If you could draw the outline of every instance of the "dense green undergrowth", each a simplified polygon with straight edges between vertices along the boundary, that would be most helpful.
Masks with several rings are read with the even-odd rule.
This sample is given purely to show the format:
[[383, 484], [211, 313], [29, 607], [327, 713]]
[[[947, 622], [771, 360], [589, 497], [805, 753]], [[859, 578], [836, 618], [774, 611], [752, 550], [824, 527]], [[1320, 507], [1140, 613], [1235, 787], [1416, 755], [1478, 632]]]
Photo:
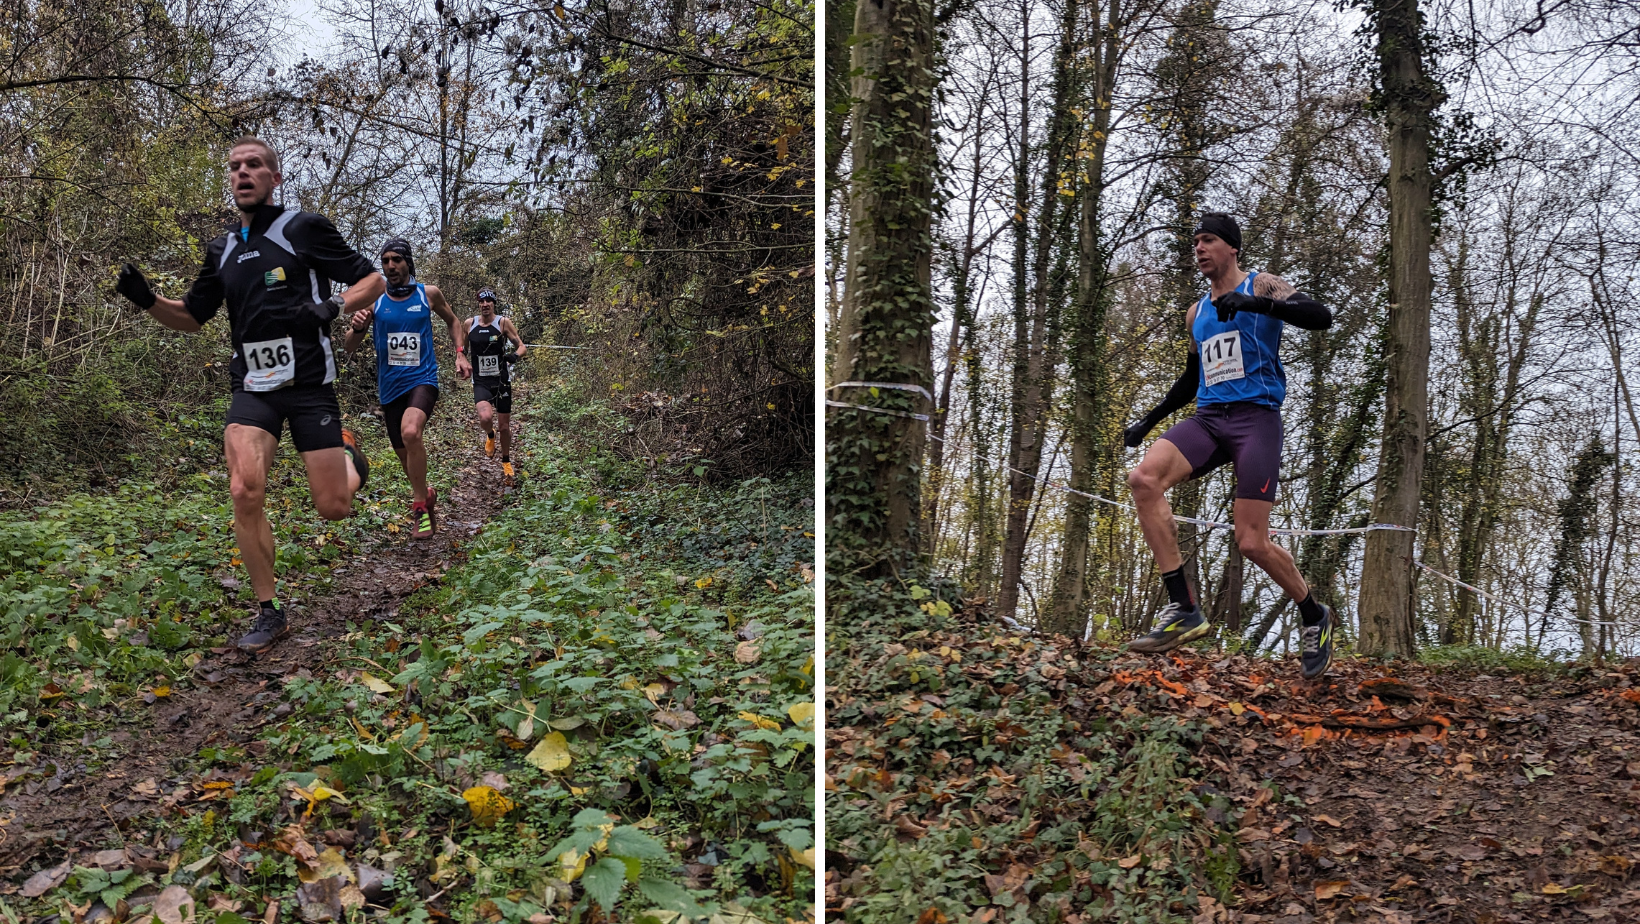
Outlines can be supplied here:
[[[208, 649], [245, 630], [255, 599], [238, 558], [228, 480], [220, 458], [220, 433], [207, 440], [202, 432], [197, 438], [178, 438], [179, 454], [164, 481], [128, 481], [115, 491], [74, 493], [28, 511], [0, 514], [0, 689], [0, 729], [12, 748], [26, 750], [95, 731], [152, 690], [175, 691], [189, 684], [189, 667]], [[269, 478], [267, 511], [275, 537], [282, 600], [296, 609], [328, 584], [328, 567], [352, 549], [397, 526], [409, 491], [397, 466], [377, 466], [359, 505], [363, 515], [330, 523], [313, 513], [302, 460], [287, 444], [279, 454]], [[354, 421], [368, 448], [382, 454], [388, 448], [375, 421]]]
[[[659, 474], [598, 449], [621, 419], [563, 389], [537, 391], [518, 452], [528, 477], [440, 579], [411, 596], [395, 619], [350, 626], [323, 673], [289, 676], [258, 744], [204, 749], [197, 782], [231, 781], [226, 799], [198, 802], [144, 837], [184, 835], [179, 865], [231, 855], [193, 889], [243, 901], [286, 899], [316, 872], [300, 862], [300, 836], [319, 844], [324, 829], [348, 830], [356, 840], [346, 859], [390, 872], [390, 889], [373, 915], [387, 921], [521, 921], [535, 919], [772, 922], [813, 916], [814, 758], [813, 504], [806, 476], [705, 487], [690, 469]], [[65, 891], [102, 885], [99, 873], [71, 876]]]
[[1074, 679], [1108, 671], [1114, 648], [1061, 646], [1054, 638], [1027, 639], [943, 617], [950, 610], [928, 596], [920, 623], [887, 620], [828, 636], [827, 852], [829, 913], [850, 922], [951, 921], [1188, 921], [1199, 907], [1199, 895], [1222, 901], [1232, 889], [1239, 867], [1226, 801], [1198, 781], [1206, 777], [1196, 757], [1205, 730], [1173, 716], [1134, 709], [1102, 712], [1086, 702]]

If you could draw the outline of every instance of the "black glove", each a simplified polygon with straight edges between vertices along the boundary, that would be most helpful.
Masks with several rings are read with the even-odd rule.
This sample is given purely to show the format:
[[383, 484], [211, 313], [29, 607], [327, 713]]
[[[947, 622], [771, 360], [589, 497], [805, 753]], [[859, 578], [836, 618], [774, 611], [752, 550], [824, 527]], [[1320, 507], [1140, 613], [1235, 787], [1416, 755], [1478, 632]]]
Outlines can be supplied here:
[[1154, 424], [1147, 420], [1143, 420], [1127, 427], [1124, 431], [1124, 445], [1128, 448], [1138, 448], [1147, 434], [1153, 429]]
[[516, 353], [510, 352], [503, 355], [508, 365], [512, 365], [518, 362], [521, 357]]
[[322, 302], [309, 304], [309, 308], [323, 325], [330, 325], [342, 311], [344, 303], [342, 294], [337, 293]]
[[1238, 312], [1247, 312], [1264, 315], [1270, 314], [1273, 307], [1274, 301], [1268, 297], [1247, 295], [1237, 291], [1231, 291], [1213, 301], [1220, 323], [1229, 323]]
[[143, 273], [133, 263], [124, 263], [121, 268], [116, 284], [116, 291], [144, 310], [150, 309], [156, 303], [156, 297]]

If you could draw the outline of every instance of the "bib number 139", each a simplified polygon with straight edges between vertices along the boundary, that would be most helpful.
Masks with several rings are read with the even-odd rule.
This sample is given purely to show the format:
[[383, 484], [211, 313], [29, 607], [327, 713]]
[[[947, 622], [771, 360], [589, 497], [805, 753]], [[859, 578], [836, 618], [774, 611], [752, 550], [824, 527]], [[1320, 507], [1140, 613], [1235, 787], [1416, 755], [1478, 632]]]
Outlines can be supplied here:
[[1232, 330], [1207, 339], [1201, 345], [1201, 358], [1206, 384], [1210, 387], [1220, 383], [1245, 378], [1244, 359], [1240, 344], [1241, 334], [1240, 330]]
[[498, 376], [500, 372], [500, 357], [491, 355], [493, 356], [479, 356], [479, 374], [482, 376]]
[[294, 380], [294, 354], [292, 338], [286, 337], [281, 339], [243, 344], [243, 351], [247, 367], [244, 383], [245, 390], [256, 392], [276, 390]]

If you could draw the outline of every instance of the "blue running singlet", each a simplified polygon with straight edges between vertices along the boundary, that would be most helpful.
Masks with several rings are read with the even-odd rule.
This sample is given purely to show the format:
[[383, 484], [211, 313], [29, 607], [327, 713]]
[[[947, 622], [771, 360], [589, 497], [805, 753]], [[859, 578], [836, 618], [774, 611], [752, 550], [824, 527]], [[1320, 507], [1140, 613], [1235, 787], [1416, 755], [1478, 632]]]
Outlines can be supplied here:
[[438, 369], [433, 347], [432, 314], [424, 285], [416, 284], [414, 292], [401, 301], [384, 294], [376, 301], [373, 332], [377, 359], [379, 402], [386, 406], [418, 385], [438, 386]]
[[[1228, 323], [1220, 322], [1209, 292], [1199, 301], [1191, 335], [1200, 351], [1201, 371], [1197, 395], [1197, 406], [1246, 402], [1279, 409], [1285, 398], [1285, 374], [1277, 355], [1284, 323], [1274, 317], [1241, 311]], [[1236, 290], [1249, 295], [1253, 294], [1253, 281], [1258, 273], [1250, 273]]]

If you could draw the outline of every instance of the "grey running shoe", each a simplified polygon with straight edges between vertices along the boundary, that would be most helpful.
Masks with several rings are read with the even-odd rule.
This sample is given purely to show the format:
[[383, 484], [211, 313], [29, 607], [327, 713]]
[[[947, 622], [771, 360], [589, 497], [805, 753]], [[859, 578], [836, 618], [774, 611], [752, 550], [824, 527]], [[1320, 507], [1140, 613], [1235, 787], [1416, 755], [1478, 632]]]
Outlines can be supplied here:
[[1158, 613], [1162, 620], [1162, 625], [1148, 634], [1132, 641], [1128, 646], [1131, 651], [1146, 653], [1166, 652], [1178, 646], [1205, 636], [1211, 631], [1211, 626], [1198, 606], [1192, 606], [1187, 609], [1178, 604], [1169, 604]]
[[249, 652], [259, 652], [272, 646], [274, 642], [288, 633], [288, 623], [282, 611], [274, 609], [262, 609], [251, 631], [237, 641], [237, 645], [240, 649]]
[[1317, 679], [1326, 672], [1332, 659], [1333, 647], [1334, 614], [1330, 607], [1322, 604], [1323, 620], [1318, 625], [1303, 627], [1301, 631], [1301, 653], [1302, 675], [1305, 679]]

